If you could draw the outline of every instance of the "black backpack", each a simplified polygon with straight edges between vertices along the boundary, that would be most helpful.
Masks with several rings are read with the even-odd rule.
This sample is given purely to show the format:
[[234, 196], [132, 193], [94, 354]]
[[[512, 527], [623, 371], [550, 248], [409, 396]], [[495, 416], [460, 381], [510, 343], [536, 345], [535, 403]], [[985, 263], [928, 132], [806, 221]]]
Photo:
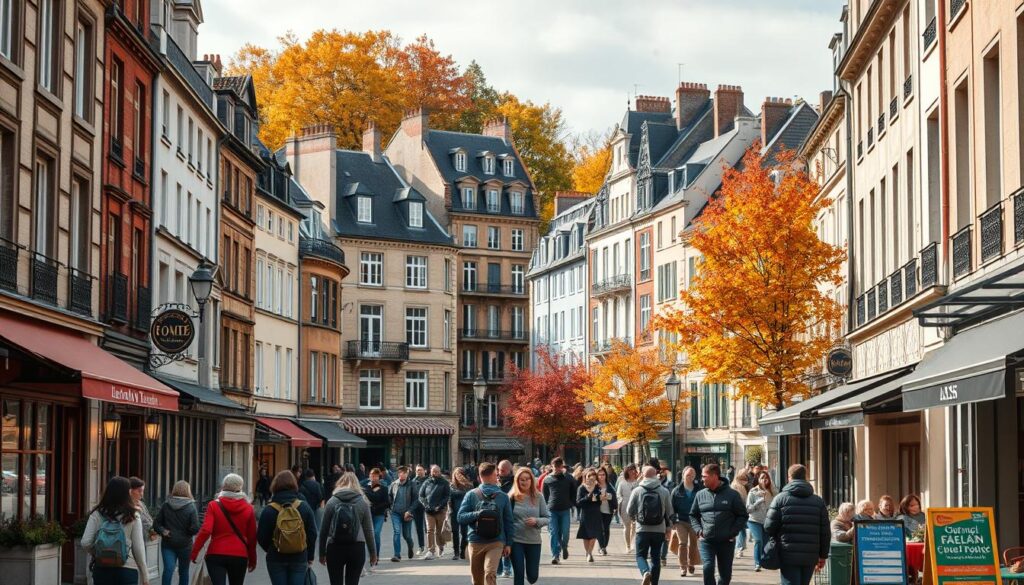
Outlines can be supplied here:
[[500, 536], [501, 527], [500, 523], [501, 519], [495, 500], [497, 494], [485, 495], [482, 489], [476, 488], [478, 502], [476, 508], [478, 515], [476, 522], [476, 533], [480, 538], [487, 539], [496, 539]]
[[327, 541], [327, 545], [334, 544], [353, 544], [357, 542], [360, 528], [361, 528], [355, 508], [354, 504], [343, 500], [338, 495], [332, 496], [337, 500], [338, 504], [335, 509]]
[[657, 488], [651, 489], [644, 486], [640, 486], [645, 491], [641, 494], [637, 516], [637, 520], [641, 525], [652, 526], [663, 524], [665, 520], [662, 499], [660, 494]]

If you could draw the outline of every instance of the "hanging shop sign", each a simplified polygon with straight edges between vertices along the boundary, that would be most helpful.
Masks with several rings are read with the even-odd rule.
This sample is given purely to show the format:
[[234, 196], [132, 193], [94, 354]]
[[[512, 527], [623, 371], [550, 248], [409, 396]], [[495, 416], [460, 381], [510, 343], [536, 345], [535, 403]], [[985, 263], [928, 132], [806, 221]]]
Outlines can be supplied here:
[[903, 520], [855, 521], [855, 559], [859, 583], [866, 585], [905, 585], [907, 570]]
[[160, 353], [154, 352], [149, 362], [154, 369], [173, 361], [181, 361], [188, 357], [187, 352], [196, 337], [196, 329], [194, 321], [198, 315], [188, 304], [170, 303], [159, 306], [153, 311], [150, 329], [150, 337], [154, 347]]
[[959, 584], [983, 585], [989, 583], [1002, 585], [993, 513], [993, 508], [928, 508], [926, 512], [929, 553], [936, 585]]
[[852, 354], [849, 348], [845, 347], [837, 347], [830, 350], [827, 355], [826, 365], [828, 373], [838, 378], [842, 378], [846, 379], [851, 377], [853, 367]]

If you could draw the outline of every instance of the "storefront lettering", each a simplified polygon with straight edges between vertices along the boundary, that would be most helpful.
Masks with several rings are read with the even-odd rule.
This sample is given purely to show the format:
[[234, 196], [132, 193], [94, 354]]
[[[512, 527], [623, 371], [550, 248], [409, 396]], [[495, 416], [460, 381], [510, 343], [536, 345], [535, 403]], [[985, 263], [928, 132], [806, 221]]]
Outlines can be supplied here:
[[942, 402], [956, 400], [958, 397], [958, 384], [950, 384], [940, 387], [939, 394], [939, 398]]
[[111, 399], [118, 401], [147, 406], [157, 406], [159, 403], [159, 399], [151, 394], [128, 388], [123, 388], [112, 385], [111, 392]]
[[785, 426], [780, 424], [778, 424], [773, 426], [773, 432], [776, 433], [780, 434], [784, 432], [785, 430]]

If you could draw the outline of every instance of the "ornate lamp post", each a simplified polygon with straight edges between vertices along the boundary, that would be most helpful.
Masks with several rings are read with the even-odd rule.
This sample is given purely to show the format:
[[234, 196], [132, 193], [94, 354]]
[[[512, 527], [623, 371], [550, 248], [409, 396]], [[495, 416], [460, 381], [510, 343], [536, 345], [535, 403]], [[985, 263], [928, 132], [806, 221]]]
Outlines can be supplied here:
[[681, 387], [681, 382], [673, 369], [665, 384], [665, 393], [672, 409], [672, 430], [671, 453], [671, 467], [673, 475], [675, 475], [677, 464], [677, 432], [676, 428], [677, 422], [677, 405], [679, 398]]
[[193, 295], [199, 306], [199, 313], [200, 323], [203, 319], [205, 305], [208, 301], [211, 294], [214, 282], [214, 275], [215, 269], [205, 264], [200, 264], [189, 278], [189, 282]]
[[[586, 461], [592, 461], [592, 457], [594, 450], [593, 446], [595, 440], [593, 434], [587, 437], [586, 446], [587, 444], [587, 452], [585, 458]], [[595, 413], [595, 407], [592, 401], [588, 401], [584, 403], [585, 414], [590, 417]]]
[[482, 421], [481, 410], [486, 392], [487, 386], [486, 382], [480, 373], [473, 383], [473, 389], [476, 407], [476, 427], [477, 465], [482, 464], [482, 444], [481, 433]]

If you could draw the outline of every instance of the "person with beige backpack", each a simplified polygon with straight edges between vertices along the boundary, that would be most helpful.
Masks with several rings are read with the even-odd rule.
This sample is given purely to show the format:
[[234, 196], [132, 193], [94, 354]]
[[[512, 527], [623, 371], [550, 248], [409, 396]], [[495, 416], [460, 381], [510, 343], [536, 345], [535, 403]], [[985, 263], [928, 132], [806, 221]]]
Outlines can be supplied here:
[[297, 481], [291, 471], [282, 471], [276, 475], [271, 485], [272, 498], [269, 505], [262, 510], [257, 527], [257, 541], [266, 553], [267, 569], [272, 585], [304, 585], [307, 572], [311, 570], [316, 550], [317, 528], [313, 509], [299, 497]]

